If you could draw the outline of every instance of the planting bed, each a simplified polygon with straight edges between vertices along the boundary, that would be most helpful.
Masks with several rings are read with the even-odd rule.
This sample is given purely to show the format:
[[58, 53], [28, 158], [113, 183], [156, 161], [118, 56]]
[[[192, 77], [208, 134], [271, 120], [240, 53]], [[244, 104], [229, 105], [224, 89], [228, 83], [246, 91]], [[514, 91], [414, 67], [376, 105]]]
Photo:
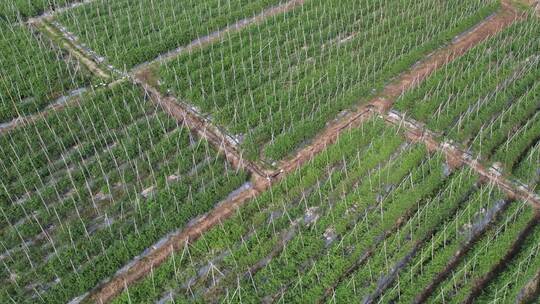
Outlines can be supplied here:
[[246, 174], [233, 169], [207, 143], [192, 136], [188, 130], [144, 99], [139, 89], [124, 83], [113, 88], [85, 94], [76, 106], [72, 106], [9, 132], [0, 137], [0, 198], [2, 214], [0, 221], [1, 262], [0, 279], [3, 286], [0, 293], [0, 303], [30, 302], [65, 303], [89, 290], [111, 275], [168, 233], [184, 227], [192, 219], [208, 211], [246, 181]]
[[307, 0], [301, 7], [231, 35], [220, 43], [189, 53], [185, 53], [159, 69], [161, 88], [190, 102], [212, 116], [216, 124], [226, 126], [232, 134], [240, 135], [248, 157], [255, 159], [262, 155], [273, 160], [281, 159], [310, 139], [341, 111], [368, 98], [394, 76], [403, 71], [434, 49], [488, 16], [497, 9], [497, 1], [416, 1], [376, 2], [369, 0], [313, 1]]

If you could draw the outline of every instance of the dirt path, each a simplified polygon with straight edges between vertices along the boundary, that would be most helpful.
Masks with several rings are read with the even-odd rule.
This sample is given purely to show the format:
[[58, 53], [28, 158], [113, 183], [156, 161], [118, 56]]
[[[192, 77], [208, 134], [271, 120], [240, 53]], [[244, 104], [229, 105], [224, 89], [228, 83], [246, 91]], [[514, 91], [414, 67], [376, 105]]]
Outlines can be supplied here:
[[274, 16], [288, 12], [301, 5], [306, 1], [304, 0], [291, 0], [289, 1], [266, 9], [257, 15], [244, 19], [240, 20], [235, 23], [208, 35], [199, 38], [186, 45], [160, 55], [156, 58], [150, 61], [140, 64], [133, 68], [131, 73], [134, 74], [146, 69], [155, 64], [161, 63], [172, 59], [185, 52], [191, 52], [197, 49], [221, 40], [229, 34], [233, 32], [239, 31], [253, 24], [260, 23], [269, 18]]
[[437, 135], [430, 131], [425, 129], [420, 123], [404, 116], [392, 110], [389, 114], [381, 115], [387, 122], [405, 130], [405, 136], [412, 141], [425, 143], [429, 150], [442, 152], [446, 157], [449, 164], [453, 167], [458, 167], [462, 165], [467, 165], [483, 178], [496, 185], [506, 193], [510, 198], [522, 200], [531, 204], [535, 208], [540, 209], [540, 198], [537, 194], [525, 187], [514, 183], [510, 181], [500, 173], [495, 167], [486, 168], [475, 158], [470, 154], [464, 151], [452, 144], [445, 142], [439, 142]]

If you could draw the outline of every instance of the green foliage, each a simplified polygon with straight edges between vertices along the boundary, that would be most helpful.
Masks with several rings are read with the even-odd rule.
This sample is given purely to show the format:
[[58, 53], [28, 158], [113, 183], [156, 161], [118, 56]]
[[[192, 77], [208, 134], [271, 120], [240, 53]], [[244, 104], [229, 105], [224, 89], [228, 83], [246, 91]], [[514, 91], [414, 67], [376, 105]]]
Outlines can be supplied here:
[[514, 204], [500, 217], [500, 224], [492, 227], [480, 241], [475, 243], [473, 247], [459, 264], [454, 268], [449, 276], [433, 294], [431, 301], [449, 303], [462, 303], [469, 294], [474, 286], [474, 282], [481, 278], [498, 263], [506, 263], [503, 259], [505, 255], [512, 247], [519, 235], [527, 226], [534, 217], [534, 210], [525, 204]]
[[[470, 148], [485, 160], [499, 161], [507, 172], [516, 174], [525, 178], [525, 182], [535, 186], [538, 180], [535, 170], [539, 165], [529, 162], [535, 158], [528, 158], [538, 145], [540, 137], [540, 127], [538, 121], [538, 111], [540, 107], [540, 84], [538, 80], [540, 76], [540, 47], [535, 38], [540, 30], [540, 23], [537, 18], [531, 18], [515, 23], [497, 35], [477, 46], [460, 58], [434, 73], [430, 78], [416, 88], [404, 94], [398, 101], [395, 108], [425, 123], [429, 129], [441, 132], [450, 138]], [[515, 171], [521, 171], [528, 166], [530, 171], [524, 174]], [[527, 165], [519, 165], [523, 160]]]
[[367, 99], [384, 86], [386, 82], [408, 68], [425, 55], [488, 15], [498, 7], [495, 1], [404, 1], [380, 2], [369, 0], [306, 1], [302, 7], [230, 35], [221, 43], [199, 50], [183, 54], [160, 68], [164, 83], [163, 90], [170, 89], [177, 95], [193, 103], [206, 113], [210, 113], [217, 124], [226, 125], [231, 133], [245, 135], [243, 147], [251, 159], [263, 155], [270, 159], [279, 160], [310, 139], [342, 111]]
[[[237, 215], [209, 232], [196, 242], [177, 254], [146, 279], [134, 285], [116, 299], [114, 303], [153, 302], [172, 290], [175, 301], [231, 301], [256, 302], [286, 287], [283, 297], [287, 302], [315, 301], [364, 251], [372, 245], [381, 233], [394, 231], [396, 220], [412, 217], [419, 221], [437, 222], [436, 218], [428, 218], [414, 214], [427, 214], [418, 209], [444, 182], [441, 156], [426, 159], [426, 152], [423, 147], [406, 145], [398, 138], [402, 135], [393, 128], [384, 128], [382, 120], [374, 120], [344, 135], [336, 145], [331, 146], [307, 165], [240, 209]], [[460, 174], [452, 182], [465, 188], [475, 177], [466, 174]], [[216, 273], [219, 283], [213, 283], [211, 272], [205, 273], [210, 262], [224, 275]], [[336, 239], [327, 244], [324, 235], [330, 230], [335, 233]], [[248, 271], [255, 265], [262, 267], [250, 276]], [[190, 291], [186, 290], [186, 282], [191, 282]], [[445, 212], [442, 208], [440, 216], [444, 217]], [[268, 258], [268, 263], [259, 264]], [[309, 213], [317, 219], [310, 218]]]
[[[2, 213], [0, 236], [2, 247], [10, 250], [10, 256], [0, 271], [0, 277], [5, 284], [0, 295], [0, 302], [9, 302], [11, 298], [16, 302], [28, 301], [38, 295], [48, 303], [64, 303], [92, 288], [167, 234], [182, 228], [192, 219], [208, 211], [246, 181], [247, 175], [243, 172], [233, 170], [217, 152], [204, 141], [194, 139], [192, 135], [152, 104], [144, 100], [137, 88], [123, 83], [115, 88], [86, 93], [78, 106], [69, 107], [14, 130], [0, 138], [2, 152], [0, 182], [3, 189], [0, 209]], [[17, 286], [33, 285], [33, 289], [22, 289]]]
[[71, 59], [55, 48], [46, 40], [19, 25], [8, 25], [0, 22], [0, 51], [2, 55], [0, 59], [0, 123], [9, 121], [19, 116], [23, 116], [42, 110], [56, 99], [72, 90], [88, 84], [90, 79], [86, 71], [81, 71]]
[[74, 2], [78, 2], [78, 0], [10, 0], [6, 1], [0, 1], [0, 22], [13, 22], [26, 19], [40, 14], [46, 11], [65, 6], [69, 4]]
[[114, 1], [97, 1], [68, 11], [59, 16], [58, 20], [92, 48], [97, 53], [104, 56], [116, 67], [129, 69], [136, 65], [155, 58], [161, 54], [185, 45], [192, 41], [232, 24], [243, 18], [250, 17], [260, 12], [265, 8], [279, 3], [279, 0], [208, 0], [204, 1], [194, 0], [185, 0], [181, 1], [171, 0], [118, 0]]
[[506, 303], [518, 297], [523, 288], [536, 274], [540, 268], [540, 225], [536, 225], [533, 230], [522, 245], [520, 250], [517, 255], [507, 262], [504, 268], [498, 276], [488, 285], [481, 291], [477, 301], [483, 303]]

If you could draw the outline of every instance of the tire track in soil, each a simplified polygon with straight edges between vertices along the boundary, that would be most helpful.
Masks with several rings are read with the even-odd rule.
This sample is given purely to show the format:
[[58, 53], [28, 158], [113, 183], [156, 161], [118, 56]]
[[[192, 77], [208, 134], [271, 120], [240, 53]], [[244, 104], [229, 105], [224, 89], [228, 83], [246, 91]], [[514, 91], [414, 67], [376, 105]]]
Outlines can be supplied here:
[[[416, 86], [437, 69], [457, 58], [479, 43], [496, 34], [519, 18], [514, 9], [505, 2], [500, 12], [493, 16], [483, 21], [472, 30], [458, 38], [449, 45], [440, 49], [416, 65], [408, 72], [404, 73], [384, 89], [380, 95], [364, 105], [358, 107], [355, 111], [332, 123], [306, 147], [297, 152], [296, 156], [289, 160], [281, 162], [279, 168], [276, 172], [266, 172], [266, 178], [254, 178], [253, 187], [227, 200], [211, 211], [209, 215], [201, 219], [167, 241], [164, 246], [157, 248], [145, 258], [140, 260], [126, 272], [113, 278], [95, 289], [90, 296], [93, 300], [99, 303], [109, 302], [112, 298], [120, 293], [129, 285], [145, 276], [152, 268], [157, 266], [166, 260], [172, 252], [183, 248], [184, 243], [194, 241], [203, 233], [229, 217], [244, 203], [264, 191], [274, 183], [280, 180], [287, 174], [299, 168], [313, 157], [335, 142], [341, 133], [348, 129], [356, 127], [373, 116], [375, 112], [384, 113], [389, 110], [395, 101], [403, 92]], [[187, 119], [193, 119], [177, 104], [173, 106], [174, 97], [160, 98], [159, 92], [144, 81], [136, 78], [132, 80], [142, 86], [147, 92], [151, 92], [150, 97], [162, 104], [170, 114], [179, 115]], [[238, 165], [247, 163], [225, 144], [226, 140], [214, 138], [211, 142], [217, 143], [221, 149], [226, 155], [228, 160]], [[215, 137], [208, 128], [198, 129], [202, 125], [195, 120], [195, 130], [205, 136]]]

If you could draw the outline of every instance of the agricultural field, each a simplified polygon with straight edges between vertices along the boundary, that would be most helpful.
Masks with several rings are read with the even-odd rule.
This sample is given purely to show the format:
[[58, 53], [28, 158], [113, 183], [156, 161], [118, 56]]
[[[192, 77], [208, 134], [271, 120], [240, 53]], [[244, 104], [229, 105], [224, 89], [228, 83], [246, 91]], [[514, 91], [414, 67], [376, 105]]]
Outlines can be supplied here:
[[235, 34], [218, 44], [192, 52], [182, 54], [176, 59], [159, 67], [159, 79], [162, 88], [200, 108], [202, 112], [210, 114], [216, 123], [227, 127], [229, 132], [243, 138], [242, 146], [250, 158], [266, 157], [270, 160], [280, 160], [310, 139], [340, 112], [368, 98], [388, 81], [434, 49], [495, 11], [498, 1], [475, 0], [471, 1], [394, 1], [390, 3], [369, 0], [311, 1], [307, 0], [302, 7]]
[[540, 303], [540, 19], [529, 1], [491, 0], [252, 0], [16, 0], [0, 2], [0, 303], [66, 303], [71, 304], [196, 303]]
[[[409, 303], [424, 292], [431, 301], [460, 302], [468, 297], [480, 296], [470, 290], [472, 283], [481, 281], [497, 264], [504, 269], [503, 277], [492, 283], [499, 288], [510, 283], [513, 290], [505, 291], [510, 299], [537, 270], [539, 233], [538, 214], [523, 202], [509, 200], [494, 186], [483, 182], [468, 168], [452, 170], [440, 154], [427, 152], [423, 144], [407, 143], [396, 128], [386, 128], [381, 119], [375, 119], [342, 136], [339, 141], [308, 164], [241, 209], [235, 216], [174, 255], [145, 279], [124, 291], [113, 303], [161, 303], [166, 300], [174, 303], [195, 302], [255, 303], [260, 301], [286, 303], [344, 303], [351, 299], [363, 299], [367, 302]], [[508, 251], [520, 245], [518, 238], [523, 238], [523, 244], [509, 266], [503, 265]], [[514, 283], [504, 280], [518, 269], [527, 276]], [[483, 299], [497, 297], [498, 293], [493, 289], [494, 294], [482, 294]], [[440, 277], [441, 283], [432, 283]]]
[[69, 4], [77, 2], [77, 0], [11, 0], [7, 1], [0, 1], [0, 22], [14, 22], [19, 20], [23, 20], [40, 14], [51, 9], [63, 7]]
[[73, 58], [53, 45], [48, 39], [41, 36], [30, 29], [17, 25], [12, 25], [0, 22], [0, 51], [2, 55], [0, 59], [0, 124], [4, 123], [21, 116], [25, 116], [42, 110], [48, 106], [62, 100], [62, 96], [70, 92], [87, 86], [91, 83], [92, 76]]
[[114, 65], [122, 69], [129, 69], [136, 65], [152, 59], [165, 52], [187, 44], [193, 40], [207, 35], [239, 20], [251, 16], [267, 7], [278, 4], [280, 0], [208, 0], [204, 1], [194, 0], [183, 1], [167, 0], [122, 0], [110, 2], [102, 0], [67, 11], [58, 17], [58, 21], [63, 24], [96, 52], [104, 56]]
[[533, 18], [513, 25], [500, 34], [473, 49], [464, 56], [437, 72], [417, 88], [406, 93], [396, 104], [395, 109], [425, 124], [428, 129], [438, 132], [470, 149], [473, 153], [493, 162], [498, 162], [503, 170], [513, 174], [540, 192], [540, 111], [540, 44], [537, 38], [540, 31], [540, 20]]
[[246, 181], [247, 174], [233, 169], [204, 141], [191, 136], [190, 132], [142, 97], [140, 90], [130, 85], [120, 85], [114, 88], [81, 96], [80, 104], [52, 114], [0, 137], [1, 166], [0, 183], [2, 266], [0, 277], [3, 286], [0, 298], [2, 303], [43, 301], [49, 303], [65, 303], [88, 290], [123, 266], [168, 233], [184, 226], [193, 218], [206, 212]]

